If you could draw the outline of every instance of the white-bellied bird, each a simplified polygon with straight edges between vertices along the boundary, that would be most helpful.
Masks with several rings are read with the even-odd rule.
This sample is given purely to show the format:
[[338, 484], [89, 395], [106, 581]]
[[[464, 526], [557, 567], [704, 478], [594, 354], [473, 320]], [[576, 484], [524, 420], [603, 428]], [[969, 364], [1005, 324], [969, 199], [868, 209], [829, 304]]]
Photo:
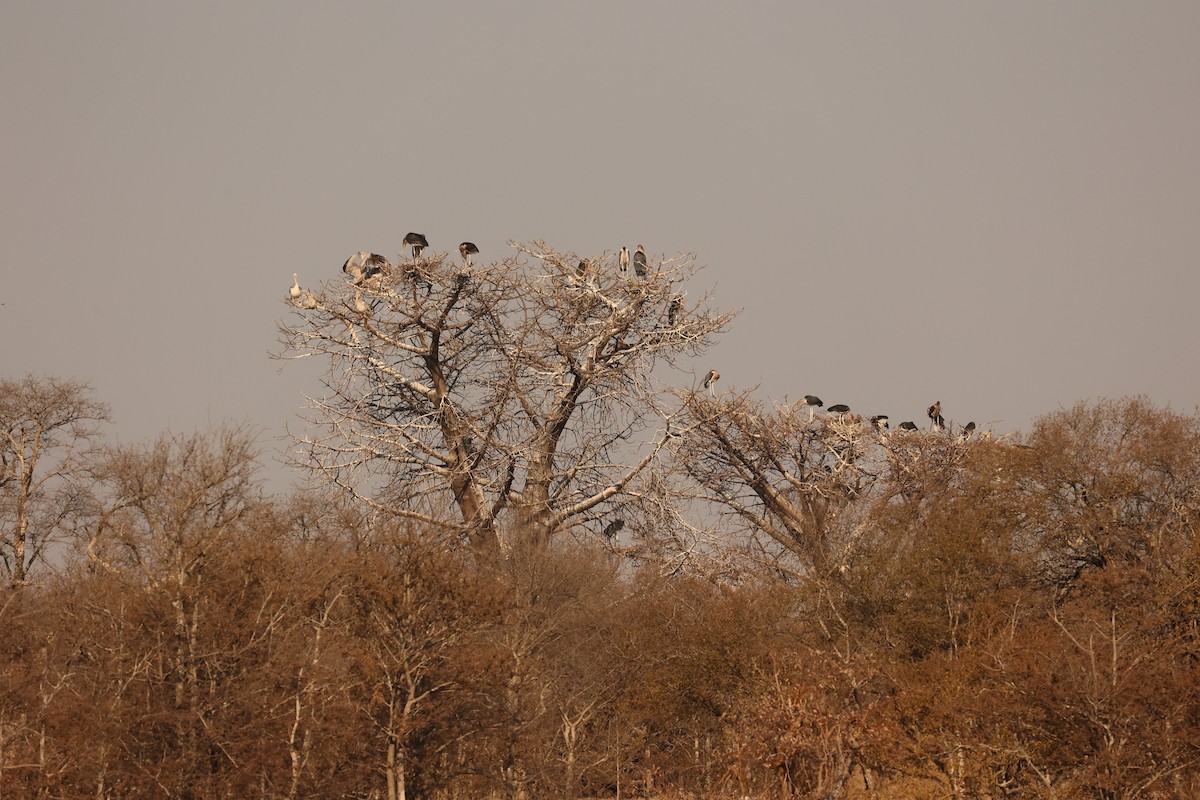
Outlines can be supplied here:
[[940, 401], [937, 401], [927, 409], [927, 414], [931, 421], [931, 426], [935, 429], [940, 429], [944, 427], [944, 420], [941, 414], [941, 408]]
[[703, 381], [703, 387], [709, 391], [710, 396], [715, 395], [714, 384], [720, 380], [720, 373], [714, 369], [707, 373]]
[[621, 272], [627, 272], [630, 261], [630, 255], [627, 246], [622, 246], [619, 255], [619, 264]]
[[812, 395], [804, 395], [804, 405], [809, 408], [809, 421], [811, 422], [814, 418], [815, 412], [815, 408], [824, 406], [823, 402], [819, 397]]
[[293, 273], [294, 282], [293, 283], [289, 290], [290, 298], [295, 300], [301, 297], [301, 288], [298, 281], [298, 273]]
[[389, 262], [381, 255], [364, 251], [359, 251], [344, 262], [343, 272], [349, 275], [356, 284], [379, 273], [384, 267], [390, 267]]
[[467, 266], [471, 266], [472, 262], [471, 255], [480, 253], [478, 248], [473, 242], [464, 242], [459, 245], [459, 250], [464, 262]]

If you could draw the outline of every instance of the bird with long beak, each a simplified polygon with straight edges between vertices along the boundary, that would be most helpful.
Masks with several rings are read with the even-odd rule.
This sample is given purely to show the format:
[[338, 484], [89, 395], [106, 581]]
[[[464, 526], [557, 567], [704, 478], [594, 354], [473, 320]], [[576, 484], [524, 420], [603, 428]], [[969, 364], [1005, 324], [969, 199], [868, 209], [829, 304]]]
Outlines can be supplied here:
[[809, 422], [813, 422], [816, 407], [823, 407], [823, 402], [819, 397], [812, 395], [805, 395], [804, 401], [804, 405], [809, 408]]
[[465, 264], [468, 267], [472, 265], [471, 255], [480, 253], [478, 248], [473, 242], [464, 242], [459, 245], [459, 250]]
[[413, 259], [419, 258], [422, 251], [429, 246], [428, 240], [423, 234], [410, 232], [404, 236], [403, 244], [412, 248]]
[[633, 256], [633, 263], [635, 273], [638, 278], [646, 278], [648, 271], [647, 257], [643, 245], [639, 244]]

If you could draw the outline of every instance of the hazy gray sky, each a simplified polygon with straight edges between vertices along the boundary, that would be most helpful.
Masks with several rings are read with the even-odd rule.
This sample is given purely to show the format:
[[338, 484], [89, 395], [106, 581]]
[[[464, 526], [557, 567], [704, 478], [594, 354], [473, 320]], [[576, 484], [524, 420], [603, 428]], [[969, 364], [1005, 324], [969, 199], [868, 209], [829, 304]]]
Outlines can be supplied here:
[[1200, 3], [995, 2], [521, 3], [4, 2], [0, 39], [0, 305], [1, 374], [50, 373], [90, 381], [113, 408], [122, 441], [241, 418], [263, 427], [268, 446], [299, 409], [301, 388], [317, 389], [316, 372], [268, 360], [292, 271], [305, 282], [338, 275], [342, 260], [360, 248], [395, 256], [407, 230], [424, 232], [438, 251], [473, 239], [487, 258], [507, 255], [506, 239], [540, 240], [584, 254], [643, 242], [653, 256], [695, 250], [721, 306], [745, 311], [697, 373], [718, 366], [725, 389], [759, 385], [764, 400], [813, 393], [863, 412], [917, 420], [936, 398], [950, 419], [1025, 430], [1034, 417], [1084, 399], [1140, 393], [1187, 412], [1199, 403], [1200, 287]]

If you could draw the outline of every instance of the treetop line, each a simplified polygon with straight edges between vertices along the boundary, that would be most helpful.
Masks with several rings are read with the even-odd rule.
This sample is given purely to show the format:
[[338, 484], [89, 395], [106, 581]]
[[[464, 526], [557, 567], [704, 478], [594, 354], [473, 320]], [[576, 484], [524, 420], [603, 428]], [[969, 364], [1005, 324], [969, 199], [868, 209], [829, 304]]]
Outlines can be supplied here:
[[[730, 453], [729, 423], [752, 417], [774, 423], [769, 435], [802, 459], [780, 471], [779, 480], [819, 494], [853, 467], [860, 494], [871, 471], [864, 469], [869, 434], [889, 449], [889, 417], [878, 413], [865, 421], [845, 404], [831, 404], [816, 426], [820, 398], [809, 394], [792, 409], [752, 410], [748, 393], [715, 393], [720, 372], [710, 369], [697, 387], [676, 387], [663, 371], [705, 353], [736, 314], [711, 307], [711, 292], [691, 303], [684, 288], [698, 270], [691, 254], [650, 262], [643, 245], [592, 259], [555, 251], [540, 241], [510, 244], [515, 254], [486, 266], [474, 264], [479, 248], [469, 241], [459, 245], [460, 264], [430, 253], [426, 236], [409, 232], [395, 264], [379, 254], [359, 250], [342, 264], [345, 281], [324, 281], [317, 290], [302, 288], [295, 273], [286, 301], [300, 312], [299, 319], [280, 324], [284, 359], [320, 356], [328, 363], [323, 396], [309, 398], [303, 433], [296, 434], [295, 461], [380, 511], [452, 531], [482, 552], [543, 545], [561, 531], [583, 528], [599, 535], [623, 528], [633, 515], [662, 522], [698, 541], [706, 534], [679, 511], [679, 498], [697, 495], [668, 485], [665, 474], [675, 467], [703, 486], [708, 478], [697, 467], [696, 453]], [[733, 510], [744, 521], [756, 518], [727, 495], [724, 475], [701, 495]], [[948, 431], [939, 400], [927, 409], [931, 432]], [[751, 526], [791, 548], [798, 532], [780, 533], [756, 522]], [[752, 492], [772, 514], [783, 508], [760, 483]], [[977, 426], [970, 422], [952, 438], [959, 445], [971, 439]], [[737, 479], [753, 487], [752, 473], [726, 463]], [[898, 426], [905, 433], [918, 430], [910, 420]], [[807, 409], [807, 422], [793, 411]]]

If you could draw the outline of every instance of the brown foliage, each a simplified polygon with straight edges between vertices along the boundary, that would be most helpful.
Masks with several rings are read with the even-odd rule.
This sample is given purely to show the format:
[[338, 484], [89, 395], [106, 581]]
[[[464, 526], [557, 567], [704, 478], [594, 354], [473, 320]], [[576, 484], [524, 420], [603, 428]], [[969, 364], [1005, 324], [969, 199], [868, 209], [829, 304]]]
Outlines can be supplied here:
[[[480, 559], [439, 530], [404, 526], [339, 494], [267, 499], [257, 486], [254, 437], [237, 426], [107, 450], [90, 461], [84, 542], [41, 580], [0, 590], [0, 795], [25, 797], [301, 798], [624, 797], [684, 794], [794, 798], [925, 797], [1157, 798], [1193, 796], [1200, 786], [1200, 551], [1195, 534], [1200, 421], [1135, 400], [1084, 405], [1040, 419], [1027, 442], [956, 440], [938, 431], [884, 437], [850, 420], [811, 423], [786, 409], [756, 413], [745, 397], [713, 399], [682, 393], [696, 439], [715, 452], [676, 452], [694, 487], [686, 501], [718, 501], [736, 518], [707, 556], [730, 565], [716, 581], [644, 553], [639, 569], [584, 537], [512, 548], [505, 557]], [[626, 503], [626, 515], [668, 501], [657, 488], [651, 504]], [[670, 515], [630, 520], [639, 533]]]

